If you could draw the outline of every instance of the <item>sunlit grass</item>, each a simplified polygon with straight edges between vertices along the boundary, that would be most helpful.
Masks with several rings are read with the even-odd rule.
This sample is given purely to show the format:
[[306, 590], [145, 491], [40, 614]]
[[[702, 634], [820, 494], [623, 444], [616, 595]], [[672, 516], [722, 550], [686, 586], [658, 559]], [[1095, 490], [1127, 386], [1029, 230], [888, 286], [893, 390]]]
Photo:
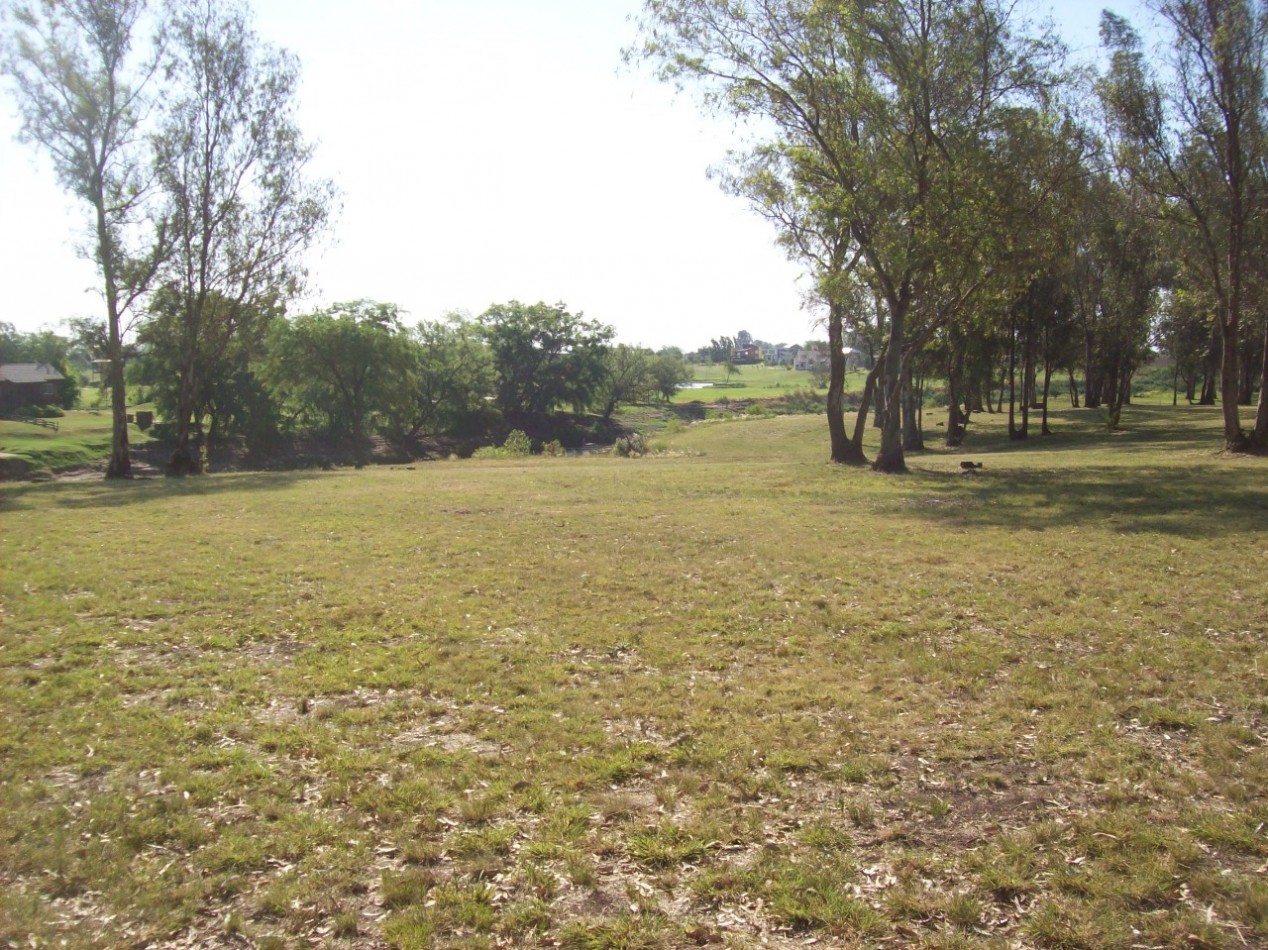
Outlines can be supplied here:
[[13, 942], [108, 946], [237, 940], [264, 945], [316, 945], [666, 947], [721, 941], [753, 947], [770, 938], [860, 946], [1253, 946], [1268, 941], [1265, 630], [1268, 625], [1268, 480], [1262, 460], [1218, 458], [1219, 418], [1212, 410], [1132, 407], [1113, 436], [1090, 411], [1060, 413], [1055, 437], [1010, 446], [995, 418], [980, 417], [963, 449], [913, 454], [909, 477], [830, 467], [821, 416], [703, 423], [664, 438], [668, 456], [433, 463], [377, 469], [15, 486], [1, 489], [0, 738], [0, 934]]
[[[89, 466], [110, 455], [112, 434], [112, 419], [108, 408], [104, 410], [69, 410], [64, 416], [46, 421], [57, 424], [56, 430], [26, 422], [0, 419], [0, 457], [11, 456], [21, 460], [25, 471], [45, 474], [70, 468]], [[134, 426], [129, 427], [129, 442], [139, 445], [150, 441], [150, 437]]]

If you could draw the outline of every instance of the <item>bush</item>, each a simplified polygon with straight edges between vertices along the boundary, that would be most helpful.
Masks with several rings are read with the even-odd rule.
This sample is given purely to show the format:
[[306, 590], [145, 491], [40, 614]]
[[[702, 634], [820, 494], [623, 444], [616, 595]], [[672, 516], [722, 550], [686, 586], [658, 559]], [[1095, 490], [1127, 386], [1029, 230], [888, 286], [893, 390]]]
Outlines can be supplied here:
[[562, 444], [557, 438], [548, 442], [543, 443], [541, 449], [543, 455], [554, 457], [564, 456], [566, 452]]
[[502, 450], [506, 457], [523, 457], [531, 455], [532, 445], [530, 438], [522, 430], [516, 429], [509, 433], [503, 443]]
[[483, 446], [475, 450], [471, 457], [477, 459], [495, 459], [518, 458], [526, 457], [531, 454], [532, 440], [521, 430], [511, 430], [501, 447], [491, 446]]
[[14, 412], [15, 417], [21, 419], [48, 418], [57, 418], [65, 416], [64, 409], [54, 405], [26, 405], [17, 408]]
[[614, 444], [612, 450], [613, 454], [619, 457], [641, 457], [647, 453], [647, 446], [642, 435], [636, 431], [618, 438]]

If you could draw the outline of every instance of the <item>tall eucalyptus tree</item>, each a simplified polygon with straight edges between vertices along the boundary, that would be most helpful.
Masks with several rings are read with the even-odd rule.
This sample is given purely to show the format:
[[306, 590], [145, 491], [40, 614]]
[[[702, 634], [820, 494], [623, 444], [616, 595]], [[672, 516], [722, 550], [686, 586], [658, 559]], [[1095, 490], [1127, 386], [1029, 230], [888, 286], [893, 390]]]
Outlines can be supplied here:
[[261, 41], [250, 25], [249, 8], [234, 0], [180, 0], [173, 13], [167, 71], [176, 89], [166, 102], [155, 146], [156, 170], [164, 195], [174, 251], [164, 272], [166, 296], [179, 339], [177, 445], [168, 466], [168, 475], [199, 474], [203, 465], [191, 438], [199, 378], [260, 315], [272, 313], [297, 293], [304, 277], [302, 255], [329, 220], [334, 194], [332, 183], [307, 176], [313, 150], [299, 131], [295, 114], [299, 70], [296, 58]]
[[147, 216], [149, 172], [140, 126], [149, 108], [156, 61], [136, 51], [147, 15], [147, 0], [40, 0], [13, 9], [13, 27], [5, 34], [3, 66], [13, 84], [21, 117], [22, 136], [48, 153], [61, 186], [85, 204], [90, 214], [88, 251], [98, 267], [105, 310], [102, 335], [112, 407], [112, 446], [106, 477], [127, 477], [131, 470], [126, 413], [127, 399], [124, 379], [125, 341], [136, 313], [135, 306], [147, 290], [164, 250], [163, 230]]

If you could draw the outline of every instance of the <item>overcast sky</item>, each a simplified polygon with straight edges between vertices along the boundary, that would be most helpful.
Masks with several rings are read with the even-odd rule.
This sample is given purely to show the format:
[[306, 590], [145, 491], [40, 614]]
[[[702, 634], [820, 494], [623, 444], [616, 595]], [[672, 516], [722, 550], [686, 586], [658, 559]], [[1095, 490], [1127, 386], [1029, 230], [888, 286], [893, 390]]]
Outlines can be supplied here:
[[[564, 301], [571, 310], [613, 325], [624, 342], [692, 348], [743, 329], [769, 342], [800, 342], [823, 334], [801, 302], [805, 283], [774, 243], [774, 231], [740, 200], [723, 194], [706, 173], [738, 139], [730, 122], [703, 118], [693, 97], [657, 83], [646, 69], [621, 66], [620, 50], [635, 39], [636, 0], [254, 0], [260, 36], [297, 54], [303, 66], [300, 119], [305, 134], [318, 143], [315, 171], [332, 178], [341, 192], [341, 209], [328, 236], [309, 257], [310, 293], [294, 310], [363, 297], [398, 303], [415, 320], [436, 318], [456, 309], [477, 314], [496, 301]], [[3, 320], [28, 331], [101, 312], [93, 266], [75, 256], [86, 217], [58, 188], [46, 158], [19, 142], [11, 86], [0, 92], [0, 265], [3, 275]], [[1079, 0], [1052, 8], [1062, 33], [1076, 50], [1092, 54], [1101, 4]], [[1108, 4], [1131, 17], [1135, 1]]]

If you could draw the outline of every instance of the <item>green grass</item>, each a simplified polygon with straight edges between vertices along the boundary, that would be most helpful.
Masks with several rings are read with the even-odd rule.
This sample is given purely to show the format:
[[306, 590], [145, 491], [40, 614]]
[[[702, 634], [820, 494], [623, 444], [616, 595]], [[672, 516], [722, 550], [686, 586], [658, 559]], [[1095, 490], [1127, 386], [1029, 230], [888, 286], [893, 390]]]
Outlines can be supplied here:
[[[86, 410], [70, 410], [62, 417], [48, 421], [58, 423], [58, 430], [10, 420], [0, 420], [0, 458], [19, 475], [44, 474], [93, 465], [109, 457], [111, 446], [112, 426], [109, 408], [100, 411]], [[150, 437], [131, 424], [129, 428], [129, 443], [139, 445], [149, 441]]]
[[1268, 943], [1268, 664], [1264, 663], [1268, 602], [1268, 480], [1263, 460], [1220, 457], [1217, 411], [1129, 407], [1122, 432], [1106, 435], [1095, 412], [1060, 411], [1054, 437], [1010, 446], [995, 418], [978, 416], [962, 451], [913, 454], [908, 477], [828, 466], [824, 419], [812, 416], [697, 423], [662, 439], [672, 453], [636, 460], [599, 457], [448, 462], [370, 469], [0, 487], [0, 814], [0, 943], [102, 947], [164, 943], [424, 947], [678, 947], [692, 944], [974, 947], [1253, 946]]
[[[728, 380], [723, 364], [697, 364], [692, 366], [695, 382], [709, 382], [713, 384], [710, 388], [681, 390], [674, 396], [673, 403], [685, 403], [696, 401], [714, 402], [724, 397], [732, 400], [743, 399], [769, 399], [788, 395], [801, 390], [825, 389], [815, 385], [815, 375], [806, 371], [797, 371], [785, 366], [743, 365], [738, 367], [739, 371]], [[861, 391], [865, 373], [851, 373], [847, 380], [847, 388]]]

